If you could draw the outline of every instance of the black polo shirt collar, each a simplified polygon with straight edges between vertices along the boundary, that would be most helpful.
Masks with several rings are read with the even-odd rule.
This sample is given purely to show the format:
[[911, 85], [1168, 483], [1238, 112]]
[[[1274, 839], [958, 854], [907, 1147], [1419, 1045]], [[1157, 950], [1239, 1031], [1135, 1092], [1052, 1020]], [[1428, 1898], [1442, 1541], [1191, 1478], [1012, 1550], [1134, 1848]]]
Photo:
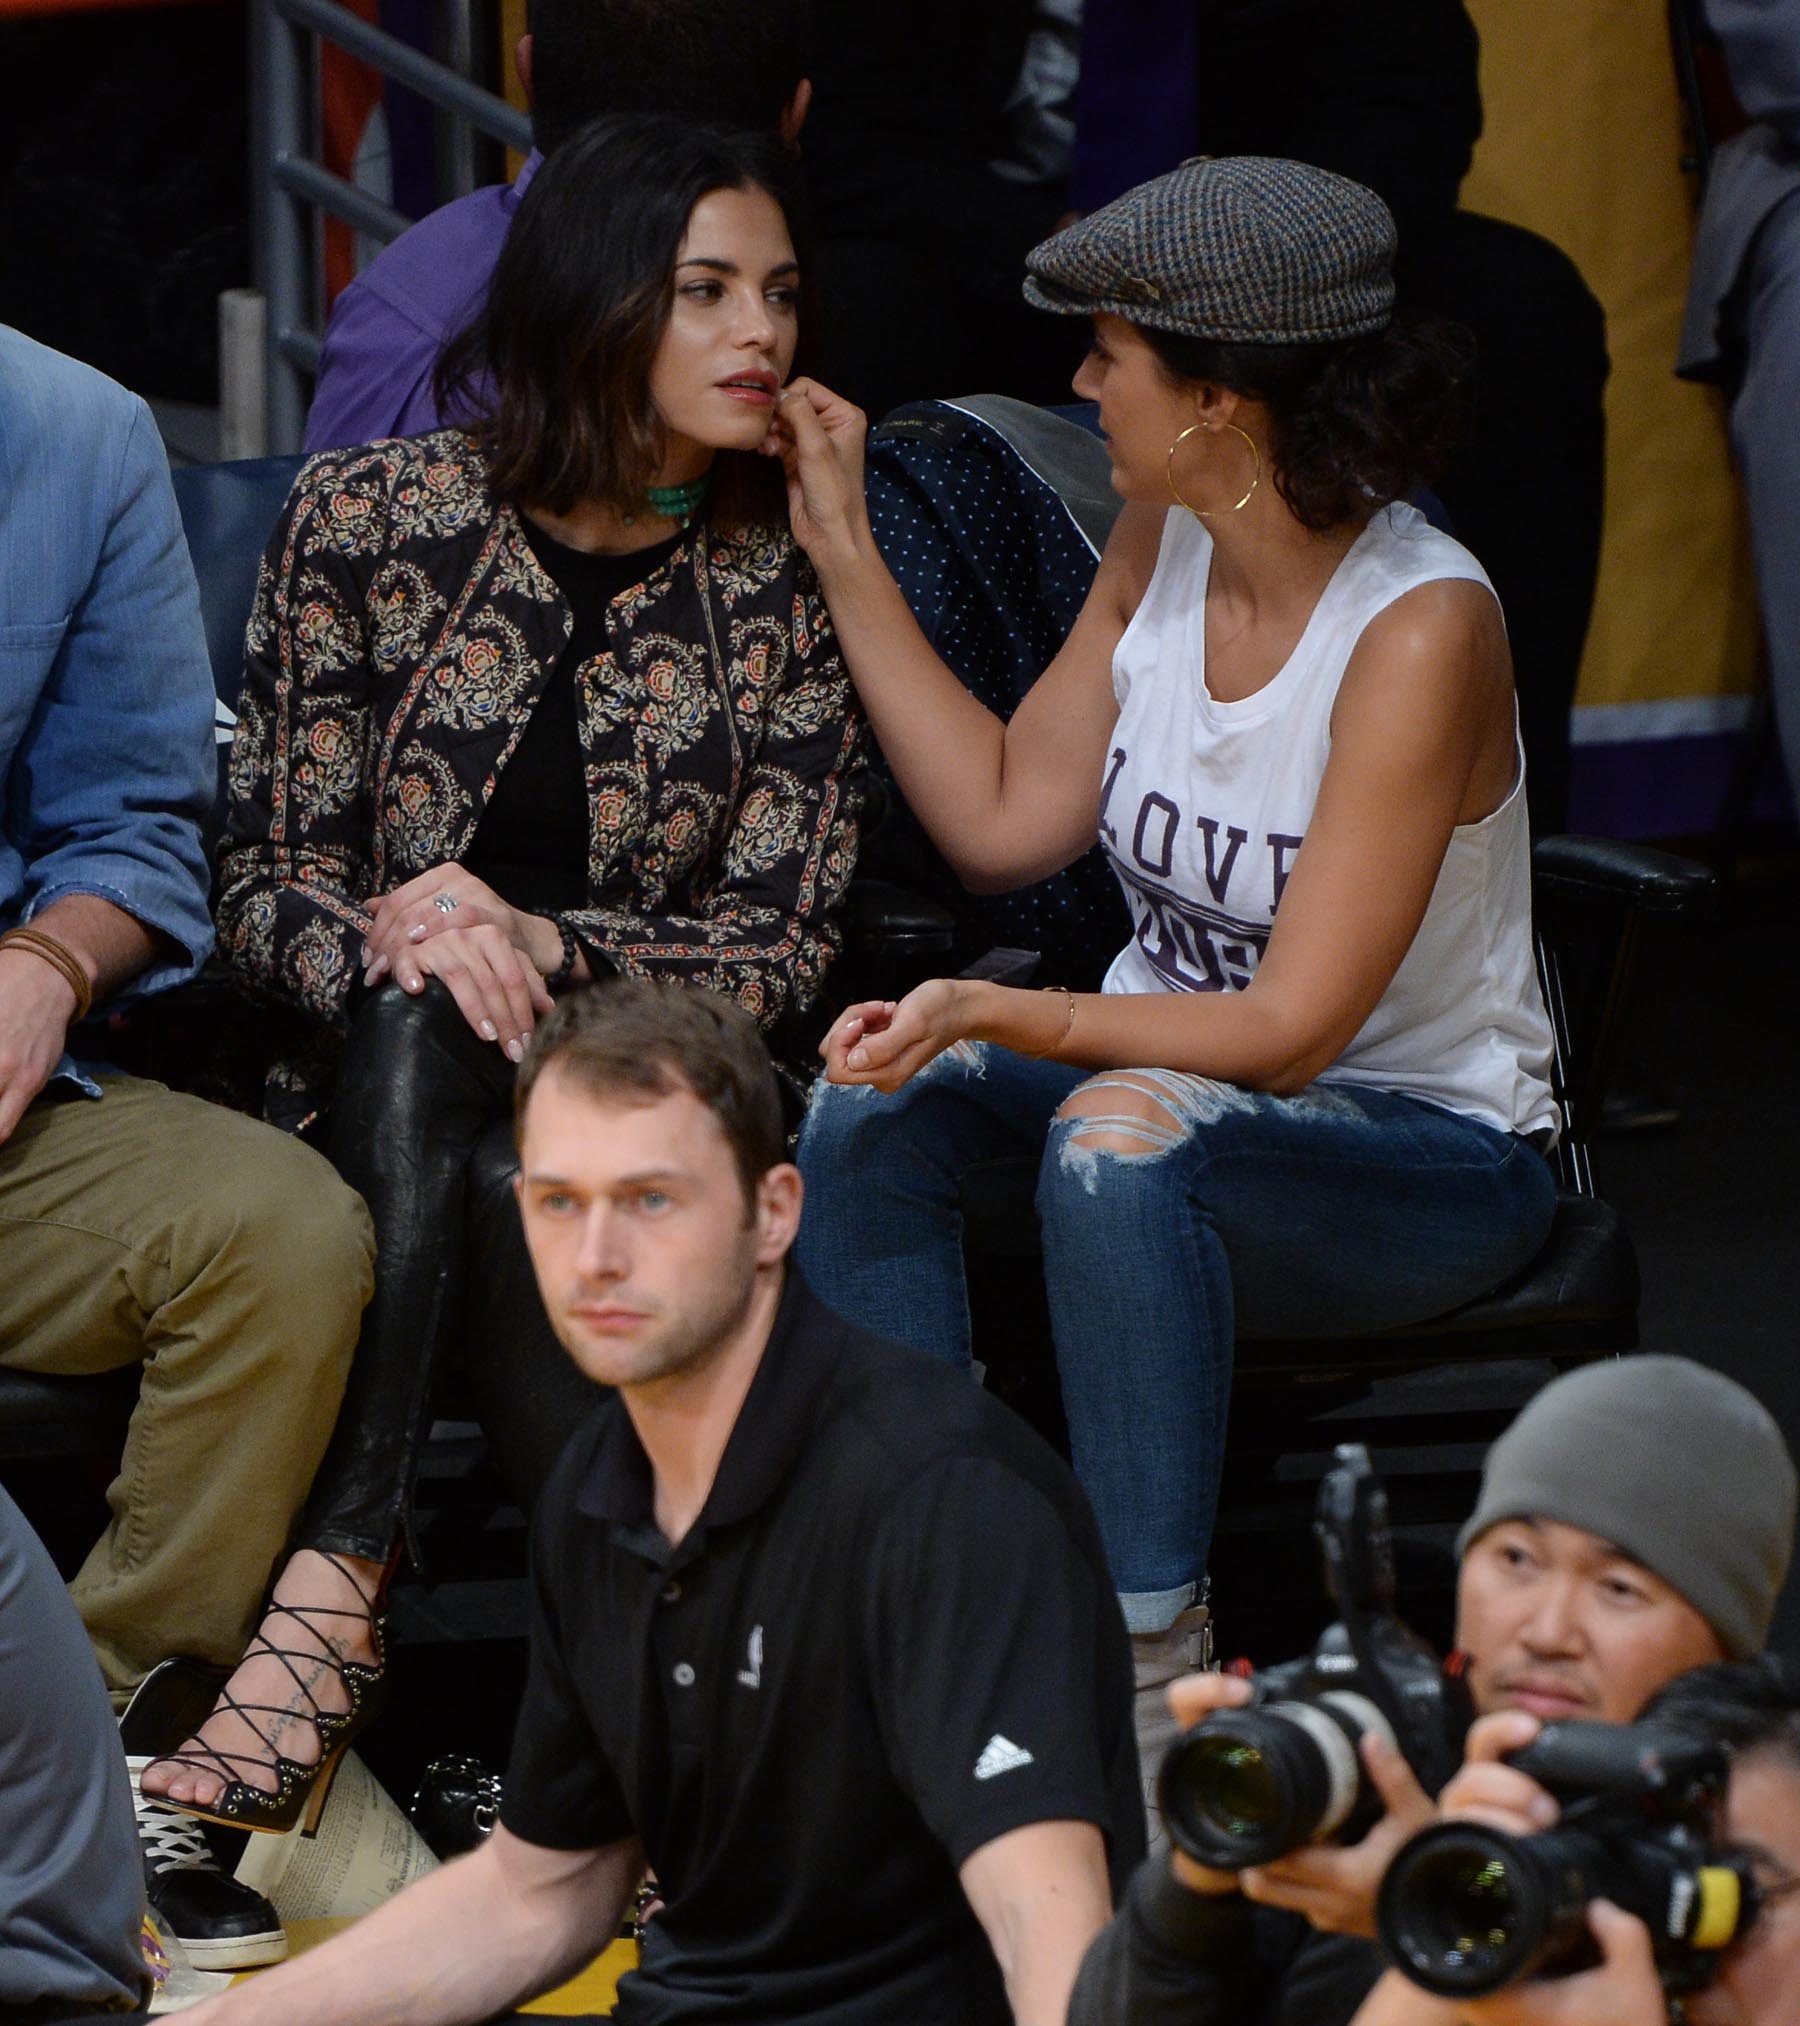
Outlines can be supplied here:
[[[699, 1547], [708, 1528], [737, 1523], [759, 1511], [779, 1485], [810, 1434], [836, 1367], [841, 1323], [817, 1301], [790, 1262], [767, 1343], [723, 1453], [715, 1479], [698, 1519], [675, 1552], [684, 1562]], [[653, 1470], [623, 1402], [615, 1399], [574, 1503], [582, 1514], [610, 1524], [620, 1545], [659, 1563], [670, 1560], [671, 1549], [655, 1524]]]

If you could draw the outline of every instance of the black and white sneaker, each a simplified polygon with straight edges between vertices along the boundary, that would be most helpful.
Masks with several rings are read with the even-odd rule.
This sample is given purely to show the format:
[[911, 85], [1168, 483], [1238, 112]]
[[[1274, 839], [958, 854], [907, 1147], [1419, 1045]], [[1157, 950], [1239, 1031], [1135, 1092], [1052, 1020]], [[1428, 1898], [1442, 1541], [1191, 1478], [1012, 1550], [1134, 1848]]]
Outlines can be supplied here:
[[265, 1966], [285, 1959], [289, 1942], [272, 1905], [263, 1895], [221, 1871], [206, 1838], [205, 1825], [192, 1816], [140, 1791], [140, 1777], [150, 1757], [127, 1755], [148, 1900], [161, 1926], [178, 1938], [194, 1968], [204, 1971], [235, 1971]]

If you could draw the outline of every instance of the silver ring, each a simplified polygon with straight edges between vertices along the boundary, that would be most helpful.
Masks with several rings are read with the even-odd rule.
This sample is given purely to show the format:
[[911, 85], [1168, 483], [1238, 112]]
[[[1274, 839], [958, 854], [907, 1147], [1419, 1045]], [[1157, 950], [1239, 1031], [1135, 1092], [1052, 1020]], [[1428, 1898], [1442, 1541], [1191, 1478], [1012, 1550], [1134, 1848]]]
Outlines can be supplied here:
[[455, 897], [445, 892], [440, 892], [433, 896], [433, 905], [441, 912], [447, 915], [457, 910], [459, 903]]

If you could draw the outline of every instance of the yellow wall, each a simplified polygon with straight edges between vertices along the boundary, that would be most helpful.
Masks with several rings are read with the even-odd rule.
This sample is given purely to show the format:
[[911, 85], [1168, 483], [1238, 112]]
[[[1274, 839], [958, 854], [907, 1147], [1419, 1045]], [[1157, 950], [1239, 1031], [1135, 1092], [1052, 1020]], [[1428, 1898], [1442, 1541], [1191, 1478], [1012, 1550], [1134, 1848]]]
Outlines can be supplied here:
[[1571, 255], [1606, 308], [1612, 366], [1607, 402], [1608, 454], [1606, 522], [1599, 593], [1578, 695], [1584, 706], [1717, 695], [1748, 690], [1754, 651], [1753, 592], [1719, 402], [1714, 392], [1672, 378], [1693, 227], [1693, 196], [1680, 168], [1680, 111], [1661, 0], [1469, 0], [1481, 37], [1486, 131], [1462, 197], [1467, 207], [1516, 221], [1552, 239]]

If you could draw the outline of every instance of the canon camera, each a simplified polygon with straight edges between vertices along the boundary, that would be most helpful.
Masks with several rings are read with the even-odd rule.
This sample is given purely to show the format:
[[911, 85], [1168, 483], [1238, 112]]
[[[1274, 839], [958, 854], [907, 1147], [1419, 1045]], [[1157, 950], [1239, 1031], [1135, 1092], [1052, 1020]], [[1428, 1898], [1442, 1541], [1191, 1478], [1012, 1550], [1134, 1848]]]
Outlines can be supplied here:
[[1214, 1713], [1172, 1745], [1159, 1774], [1159, 1804], [1174, 1844], [1198, 1862], [1223, 1871], [1264, 1864], [1308, 1842], [1358, 1840], [1385, 1810], [1361, 1760], [1360, 1741], [1373, 1732], [1398, 1748], [1428, 1791], [1436, 1793], [1458, 1764], [1471, 1713], [1459, 1680], [1449, 1679], [1436, 1655], [1396, 1617], [1393, 1549], [1385, 1494], [1362, 1445], [1342, 1445], [1320, 1491], [1314, 1530], [1321, 1547], [1326, 1585], [1339, 1613], [1310, 1656], [1257, 1674], [1249, 1705]]
[[1664, 1990], [1673, 1998], [1705, 1986], [1721, 1951], [1754, 1919], [1754, 1889], [1744, 1860], [1714, 1843], [1713, 1825], [1727, 1775], [1727, 1755], [1720, 1745], [1656, 1722], [1627, 1726], [1573, 1721], [1547, 1727], [1510, 1761], [1551, 1792], [1563, 1806], [1557, 1826], [1521, 1839], [1476, 1823], [1445, 1821], [1425, 1829], [1403, 1846], [1385, 1876], [1378, 1899], [1379, 1934], [1391, 1958], [1413, 1982], [1440, 1996], [1466, 1999], [1489, 1994], [1527, 1976], [1564, 1973], [1596, 1960], [1585, 1919], [1588, 1902], [1603, 1895], [1644, 1921], [1651, 1934]]

